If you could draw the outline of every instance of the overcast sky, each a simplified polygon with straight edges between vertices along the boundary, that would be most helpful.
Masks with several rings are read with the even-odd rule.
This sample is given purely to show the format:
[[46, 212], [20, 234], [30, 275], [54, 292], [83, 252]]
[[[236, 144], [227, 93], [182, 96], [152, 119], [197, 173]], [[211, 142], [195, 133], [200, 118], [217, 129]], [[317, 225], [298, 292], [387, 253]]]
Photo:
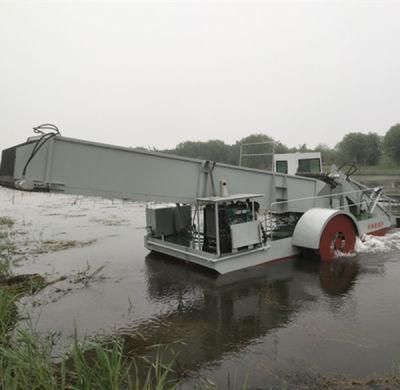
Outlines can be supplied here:
[[31, 133], [31, 127], [47, 121], [58, 125], [63, 135], [126, 146], [153, 146], [159, 149], [172, 147], [185, 140], [221, 139], [230, 144], [255, 131], [265, 133], [290, 146], [306, 143], [309, 147], [323, 142], [332, 147], [349, 131], [386, 133], [390, 126], [400, 122], [400, 1], [342, 1], [299, 1], [254, 3], [244, 2], [192, 2], [168, 3], [121, 1], [38, 1], [0, 0], [0, 147], [4, 148], [24, 141]]

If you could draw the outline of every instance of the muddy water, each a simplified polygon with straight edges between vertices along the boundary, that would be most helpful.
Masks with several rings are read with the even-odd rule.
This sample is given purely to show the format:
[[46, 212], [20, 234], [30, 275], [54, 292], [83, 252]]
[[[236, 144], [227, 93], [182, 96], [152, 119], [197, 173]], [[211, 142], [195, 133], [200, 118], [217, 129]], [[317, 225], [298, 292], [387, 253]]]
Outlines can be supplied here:
[[[20, 310], [31, 319], [20, 322], [19, 327], [32, 326], [42, 334], [59, 333], [54, 355], [61, 354], [70, 342], [75, 328], [80, 336], [119, 334], [124, 336], [127, 347], [142, 354], [153, 344], [173, 344], [173, 349], [178, 352], [177, 365], [184, 378], [182, 387], [189, 389], [198, 384], [201, 378], [208, 378], [220, 388], [241, 388], [245, 381], [250, 388], [287, 385], [293, 387], [310, 377], [339, 374], [357, 378], [400, 372], [400, 231], [380, 239], [373, 239], [359, 245], [359, 254], [324, 265], [314, 259], [298, 258], [221, 276], [217, 276], [161, 255], [151, 254], [143, 248], [145, 218], [143, 204], [56, 195], [28, 194], [0, 189], [0, 216], [12, 216], [17, 222], [11, 231], [22, 252], [15, 255], [13, 268], [16, 273], [39, 272], [55, 282], [33, 297], [21, 301]], [[75, 247], [58, 251], [66, 241]]]

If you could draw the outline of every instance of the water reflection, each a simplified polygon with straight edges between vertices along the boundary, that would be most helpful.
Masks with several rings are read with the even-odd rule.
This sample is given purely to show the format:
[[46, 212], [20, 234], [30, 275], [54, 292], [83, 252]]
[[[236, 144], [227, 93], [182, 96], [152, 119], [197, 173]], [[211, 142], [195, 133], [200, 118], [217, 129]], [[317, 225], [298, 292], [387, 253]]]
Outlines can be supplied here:
[[156, 254], [149, 254], [146, 258], [147, 298], [160, 304], [161, 314], [146, 321], [132, 329], [124, 329], [127, 347], [137, 353], [144, 353], [149, 346], [156, 344], [170, 344], [182, 341], [174, 348], [179, 350], [178, 364], [186, 370], [194, 370], [198, 367], [223, 361], [224, 357], [241, 350], [279, 328], [286, 327], [323, 294], [335, 297], [346, 296], [353, 286], [359, 270], [358, 264], [347, 260], [328, 264], [309, 259], [295, 259], [257, 267], [224, 275], [211, 274], [195, 267], [172, 260], [165, 256]]
[[347, 295], [351, 290], [354, 285], [357, 275], [360, 269], [359, 263], [350, 259], [338, 259], [332, 262], [322, 262], [311, 259], [306, 259], [302, 258], [297, 260], [295, 264], [296, 269], [301, 272], [306, 272], [317, 275], [319, 276], [320, 286], [325, 293], [331, 296], [339, 296]]

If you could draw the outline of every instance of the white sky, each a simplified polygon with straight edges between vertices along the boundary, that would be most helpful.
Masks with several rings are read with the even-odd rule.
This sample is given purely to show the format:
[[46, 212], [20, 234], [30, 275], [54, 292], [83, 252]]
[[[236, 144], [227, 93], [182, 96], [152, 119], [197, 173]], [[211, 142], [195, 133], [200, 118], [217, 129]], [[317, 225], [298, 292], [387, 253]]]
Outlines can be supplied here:
[[0, 149], [22, 142], [29, 136], [34, 125], [50, 122], [59, 126], [63, 135], [126, 146], [153, 146], [160, 149], [174, 146], [184, 140], [222, 139], [229, 144], [253, 132], [263, 132], [291, 146], [307, 143], [310, 147], [323, 142], [333, 147], [348, 131], [375, 131], [382, 135], [400, 120], [400, 1], [341, 1], [300, 1], [249, 3], [212, 2], [146, 3], [123, 1], [38, 1], [0, 0]]

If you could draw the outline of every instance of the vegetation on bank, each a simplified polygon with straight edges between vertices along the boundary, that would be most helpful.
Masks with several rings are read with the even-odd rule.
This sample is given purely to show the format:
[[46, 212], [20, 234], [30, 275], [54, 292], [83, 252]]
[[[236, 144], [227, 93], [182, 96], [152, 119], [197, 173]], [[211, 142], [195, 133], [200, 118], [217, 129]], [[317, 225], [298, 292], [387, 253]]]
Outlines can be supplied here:
[[[308, 152], [317, 151], [321, 152], [324, 164], [334, 164], [338, 165], [355, 162], [360, 167], [374, 167], [377, 172], [389, 170], [398, 174], [400, 167], [400, 123], [389, 129], [384, 137], [372, 132], [367, 134], [359, 132], [351, 132], [345, 135], [341, 141], [333, 148], [322, 143], [314, 148], [310, 148], [305, 144], [290, 148], [266, 134], [253, 134], [239, 140], [235, 144], [229, 145], [220, 140], [210, 140], [206, 142], [196, 141], [186, 141], [179, 144], [173, 149], [166, 150], [162, 152], [188, 157], [216, 161], [235, 165], [239, 164], [241, 145], [255, 143], [274, 141], [274, 153]], [[248, 157], [243, 160], [243, 165], [264, 169], [267, 157]], [[272, 145], [255, 145], [247, 147], [244, 153], [263, 153], [272, 152]]]

